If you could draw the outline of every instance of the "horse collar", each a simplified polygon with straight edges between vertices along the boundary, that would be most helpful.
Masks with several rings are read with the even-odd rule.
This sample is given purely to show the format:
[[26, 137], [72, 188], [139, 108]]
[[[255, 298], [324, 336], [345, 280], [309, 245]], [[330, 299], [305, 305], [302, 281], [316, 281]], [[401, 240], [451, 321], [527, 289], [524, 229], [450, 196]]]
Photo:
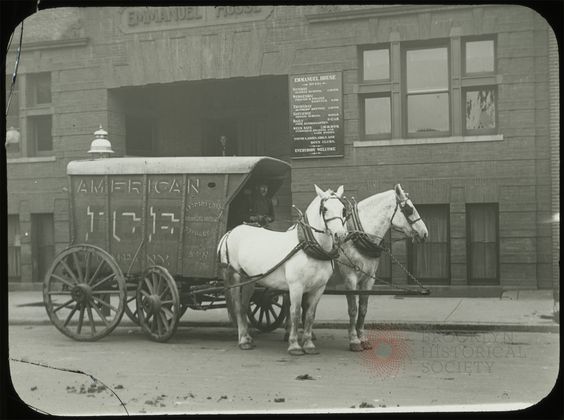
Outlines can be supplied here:
[[379, 243], [372, 242], [363, 227], [359, 215], [356, 201], [355, 203], [350, 205], [350, 218], [352, 225], [352, 229], [348, 239], [351, 239], [354, 247], [364, 256], [370, 258], [377, 258], [381, 256], [382, 248]]

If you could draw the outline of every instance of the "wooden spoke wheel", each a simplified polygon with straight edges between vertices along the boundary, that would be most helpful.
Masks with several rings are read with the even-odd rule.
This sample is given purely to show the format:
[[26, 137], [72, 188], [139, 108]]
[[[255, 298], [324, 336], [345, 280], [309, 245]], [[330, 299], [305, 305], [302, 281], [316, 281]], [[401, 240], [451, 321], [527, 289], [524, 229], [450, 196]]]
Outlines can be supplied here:
[[177, 328], [180, 315], [179, 293], [176, 284], [174, 280], [166, 268], [159, 266], [153, 266], [148, 268], [138, 286], [137, 291], [137, 303], [139, 323], [143, 329], [154, 341], [163, 342], [171, 338]]
[[130, 281], [126, 283], [126, 290], [127, 292], [125, 305], [124, 309], [126, 314], [130, 320], [132, 320], [135, 324], [139, 325], [138, 311], [137, 306], [137, 291], [138, 283], [136, 282]]
[[289, 310], [290, 303], [287, 292], [267, 289], [256, 289], [250, 301], [249, 307], [247, 311], [248, 320], [252, 326], [263, 332], [270, 332], [282, 326]]
[[111, 333], [121, 320], [124, 310], [126, 293], [124, 277], [119, 267], [111, 255], [100, 248], [90, 245], [75, 245], [66, 249], [56, 256], [44, 279], [43, 290], [43, 297], [46, 310], [51, 321], [60, 332], [78, 341], [95, 341]]

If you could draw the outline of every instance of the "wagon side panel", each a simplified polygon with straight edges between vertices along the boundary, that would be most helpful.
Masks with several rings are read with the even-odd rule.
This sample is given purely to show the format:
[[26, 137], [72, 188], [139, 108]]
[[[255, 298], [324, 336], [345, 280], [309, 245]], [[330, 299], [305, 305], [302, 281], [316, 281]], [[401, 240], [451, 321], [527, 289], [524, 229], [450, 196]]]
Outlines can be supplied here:
[[229, 192], [227, 186], [228, 176], [223, 174], [207, 174], [203, 175], [190, 176], [186, 191], [186, 198], [184, 208], [184, 220], [182, 244], [182, 272], [185, 277], [215, 278], [217, 274], [216, 250], [219, 239], [225, 233], [225, 229], [227, 217]]
[[72, 241], [74, 244], [85, 243], [95, 245], [107, 250], [108, 246], [109, 236], [108, 210], [107, 177], [102, 175], [75, 175], [70, 178], [70, 188], [72, 188], [71, 214], [72, 220]]
[[182, 238], [181, 231], [182, 207], [183, 198], [187, 187], [187, 177], [181, 174], [169, 174], [163, 175], [149, 174], [146, 179], [147, 195], [144, 220], [145, 236], [144, 256], [146, 265], [157, 265], [165, 267], [174, 277], [179, 271], [179, 245]]
[[112, 175], [108, 177], [109, 200], [109, 247], [106, 251], [110, 252], [120, 267], [123, 273], [138, 273], [143, 271], [145, 267], [143, 241], [145, 234], [145, 227], [143, 222], [145, 218], [146, 182], [144, 175]]

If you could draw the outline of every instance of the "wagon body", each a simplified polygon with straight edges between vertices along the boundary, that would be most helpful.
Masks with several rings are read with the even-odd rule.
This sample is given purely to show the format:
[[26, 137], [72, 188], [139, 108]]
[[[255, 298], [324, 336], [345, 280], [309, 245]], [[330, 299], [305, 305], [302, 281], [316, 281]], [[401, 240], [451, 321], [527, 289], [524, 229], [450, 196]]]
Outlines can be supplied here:
[[[167, 157], [163, 158], [117, 158], [70, 162], [67, 167], [69, 193], [71, 245], [56, 256], [44, 278], [43, 299], [49, 318], [60, 332], [78, 341], [95, 341], [109, 334], [119, 323], [124, 313], [156, 341], [166, 341], [174, 334], [180, 318], [188, 308], [203, 310], [225, 307], [225, 295], [219, 279], [216, 248], [220, 238], [228, 229], [242, 222], [248, 215], [244, 214], [246, 197], [243, 190], [265, 182], [274, 193], [286, 179], [290, 166], [285, 162], [267, 157]], [[283, 320], [287, 304], [279, 310], [279, 322]]]
[[267, 157], [191, 157], [139, 158], [135, 157], [70, 162], [66, 170], [69, 178], [71, 242], [95, 245], [111, 254], [124, 274], [143, 273], [147, 267], [157, 265], [164, 267], [176, 278], [217, 278], [216, 247], [219, 239], [227, 229], [232, 201], [246, 184], [252, 181], [267, 180], [273, 189], [277, 189], [289, 171], [289, 165], [282, 161]]

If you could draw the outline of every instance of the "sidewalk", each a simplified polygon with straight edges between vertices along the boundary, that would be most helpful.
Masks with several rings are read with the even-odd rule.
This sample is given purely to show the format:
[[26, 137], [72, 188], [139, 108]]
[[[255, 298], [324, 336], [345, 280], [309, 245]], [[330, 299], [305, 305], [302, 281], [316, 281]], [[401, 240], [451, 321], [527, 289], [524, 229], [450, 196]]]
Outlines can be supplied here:
[[[559, 332], [559, 325], [553, 318], [553, 304], [552, 291], [548, 290], [505, 291], [501, 297], [416, 297], [370, 296], [366, 321], [367, 328], [394, 328], [411, 330], [424, 328], [439, 329], [495, 330], [549, 332]], [[38, 291], [13, 291], [8, 293], [8, 320], [11, 325], [34, 324], [51, 325], [43, 304], [42, 292]], [[346, 297], [337, 295], [324, 295], [318, 305], [316, 317], [316, 328], [348, 328], [348, 318]], [[207, 326], [223, 326], [230, 325], [226, 309], [199, 311], [189, 309], [181, 319], [180, 326], [202, 325]], [[124, 313], [120, 326], [134, 325]]]

